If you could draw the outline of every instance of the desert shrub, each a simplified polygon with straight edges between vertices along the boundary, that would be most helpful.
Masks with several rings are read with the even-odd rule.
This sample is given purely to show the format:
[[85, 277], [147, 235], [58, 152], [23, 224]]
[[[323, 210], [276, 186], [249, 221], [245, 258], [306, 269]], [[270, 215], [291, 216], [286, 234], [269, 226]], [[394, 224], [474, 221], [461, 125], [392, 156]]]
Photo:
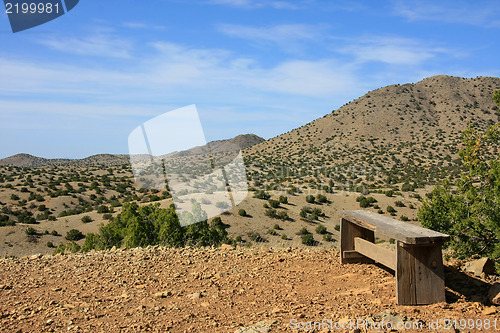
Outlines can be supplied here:
[[299, 235], [303, 235], [310, 234], [310, 232], [306, 229], [308, 228], [303, 227], [302, 230], [301, 228], [297, 234]]
[[315, 208], [312, 209], [311, 214], [313, 218], [313, 219], [317, 219], [319, 217], [324, 217], [325, 215], [325, 213], [320, 209], [315, 207]]
[[15, 222], [11, 220], [10, 219], [8, 215], [0, 215], [0, 226], [10, 226], [15, 225]]
[[327, 233], [327, 229], [326, 227], [322, 225], [318, 225], [315, 230], [318, 234], [323, 234]]
[[281, 239], [285, 240], [289, 239], [288, 238], [286, 234], [282, 234]]
[[71, 241], [77, 241], [84, 238], [84, 236], [79, 230], [75, 229], [70, 229], [66, 234], [65, 239]]
[[227, 202], [218, 202], [214, 205], [218, 208], [223, 210], [226, 209], [230, 208]]
[[84, 223], [89, 223], [93, 221], [91, 217], [87, 215], [86, 215], [82, 217], [81, 220]]
[[384, 211], [381, 209], [380, 209], [376, 212], [379, 214], [384, 214]]
[[268, 200], [270, 197], [270, 195], [264, 191], [262, 190], [258, 190], [260, 191], [255, 192], [254, 197], [255, 198], [266, 200]]
[[395, 202], [395, 205], [398, 207], [405, 207], [405, 204], [401, 201], [399, 200]]
[[335, 225], [334, 229], [337, 231], [340, 231], [340, 227], [341, 229], [340, 225]]
[[56, 230], [52, 230], [51, 233], [51, 235], [56, 236], [60, 236], [60, 235]]
[[102, 215], [102, 218], [106, 220], [111, 220], [113, 219], [113, 215], [110, 213], [106, 213]]
[[306, 198], [306, 202], [309, 203], [315, 203], [315, 197], [312, 195], [307, 195]]
[[279, 224], [276, 224], [272, 227], [276, 230], [281, 230], [282, 229]]
[[110, 211], [108, 206], [104, 205], [101, 205], [97, 208], [97, 212], [102, 214], [107, 213], [111, 212]]
[[320, 203], [327, 203], [328, 201], [327, 197], [326, 196], [322, 194], [318, 194], [316, 197], [316, 201]]
[[333, 239], [331, 234], [327, 233], [325, 234], [323, 234], [323, 240], [328, 242], [331, 241], [333, 240], [331, 239]]
[[276, 209], [269, 208], [271, 209], [266, 209], [265, 214], [267, 216], [273, 218], [278, 218], [277, 212]]
[[317, 242], [314, 239], [313, 235], [311, 234], [305, 234], [301, 236], [301, 238], [302, 244], [310, 246], [315, 246]]
[[273, 208], [278, 208], [280, 206], [280, 202], [278, 200], [270, 199], [268, 201], [270, 206]]
[[289, 217], [287, 212], [285, 211], [279, 211], [277, 215], [279, 219], [284, 221], [289, 220]]
[[288, 198], [286, 196], [282, 195], [279, 198], [279, 202], [282, 204], [288, 204]]
[[388, 213], [395, 213], [396, 211], [392, 206], [388, 205], [386, 210], [387, 210]]
[[363, 197], [364, 198], [359, 201], [359, 203], [360, 207], [363, 208], [369, 207], [369, 203], [367, 199]]
[[409, 218], [407, 216], [401, 215], [400, 218], [402, 221], [409, 221]]
[[33, 228], [33, 227], [29, 227], [25, 229], [25, 231], [26, 235], [31, 236], [36, 235], [37, 233], [36, 229]]
[[243, 217], [247, 216], [246, 210], [244, 209], [239, 209], [238, 211], [238, 215], [240, 216], [244, 216]]
[[255, 242], [265, 242], [265, 239], [257, 232], [250, 232], [248, 235], [249, 239]]
[[278, 235], [278, 234], [275, 229], [268, 229], [267, 233], [271, 235], [275, 235], [274, 236]]
[[72, 241], [65, 244], [67, 245], [60, 243], [55, 250], [54, 249], [53, 255], [57, 254], [74, 253], [75, 253], [81, 250], [81, 248], [78, 244], [73, 241]]
[[54, 248], [55, 247], [53, 243], [54, 242], [48, 241], [46, 244], [46, 246], [50, 248]]

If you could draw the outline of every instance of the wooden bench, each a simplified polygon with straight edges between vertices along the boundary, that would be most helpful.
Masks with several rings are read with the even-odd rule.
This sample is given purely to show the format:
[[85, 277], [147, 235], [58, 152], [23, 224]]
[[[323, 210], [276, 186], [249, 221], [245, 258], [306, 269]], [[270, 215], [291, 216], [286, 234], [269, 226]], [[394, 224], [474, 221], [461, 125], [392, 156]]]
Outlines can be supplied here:
[[[386, 216], [363, 210], [355, 210], [351, 211], [344, 211], [341, 217], [341, 263], [369, 263], [375, 261], [395, 271], [396, 282], [397, 304], [404, 305], [432, 304], [445, 301], [444, 271], [441, 247], [443, 243], [450, 239], [448, 235], [396, 220]], [[374, 243], [376, 232], [378, 237], [393, 238], [396, 242], [396, 251], [388, 249]]]

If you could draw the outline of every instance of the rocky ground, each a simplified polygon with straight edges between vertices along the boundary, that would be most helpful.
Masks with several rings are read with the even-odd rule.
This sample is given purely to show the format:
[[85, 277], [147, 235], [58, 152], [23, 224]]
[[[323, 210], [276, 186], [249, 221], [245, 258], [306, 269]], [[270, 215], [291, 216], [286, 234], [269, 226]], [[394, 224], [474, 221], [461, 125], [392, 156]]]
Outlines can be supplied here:
[[[429, 323], [438, 323], [441, 330], [445, 323], [442, 319], [474, 319], [475, 325], [489, 323], [491, 328], [476, 331], [494, 331], [494, 322], [500, 328], [500, 316], [495, 307], [487, 305], [486, 296], [489, 286], [487, 279], [478, 279], [458, 271], [452, 266], [447, 267], [447, 303], [424, 306], [397, 306], [395, 299], [395, 279], [392, 273], [374, 265], [340, 265], [338, 250], [314, 249], [263, 249], [233, 248], [224, 246], [218, 249], [168, 249], [156, 247], [141, 249], [106, 251], [81, 254], [0, 259], [0, 330], [7, 332], [56, 332], [65, 331], [88, 332], [144, 331], [161, 332], [270, 332], [292, 331], [302, 323], [325, 321], [325, 325], [344, 325], [345, 329], [337, 330], [330, 326], [332, 332], [353, 331], [358, 327], [349, 326], [349, 320], [364, 320], [365, 326], [390, 321], [396, 326], [398, 322], [423, 327], [417, 331], [430, 332]], [[328, 332], [317, 325], [311, 332]], [[365, 327], [356, 332], [365, 332]]]

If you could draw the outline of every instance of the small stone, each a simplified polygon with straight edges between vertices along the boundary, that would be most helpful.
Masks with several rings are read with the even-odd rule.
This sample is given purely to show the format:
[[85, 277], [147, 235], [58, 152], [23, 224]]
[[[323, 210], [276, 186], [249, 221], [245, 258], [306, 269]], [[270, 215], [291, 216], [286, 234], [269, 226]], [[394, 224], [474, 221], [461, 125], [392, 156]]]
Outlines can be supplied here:
[[227, 244], [223, 244], [218, 248], [221, 250], [234, 250], [235, 248], [234, 246]]
[[161, 291], [163, 292], [158, 292], [154, 294], [153, 293], [153, 297], [160, 298], [164, 298], [168, 297], [172, 295], [171, 291]]
[[485, 315], [492, 315], [496, 313], [497, 311], [495, 307], [491, 306], [492, 307], [487, 307], [483, 309], [482, 314]]
[[485, 257], [480, 259], [470, 262], [465, 265], [465, 271], [474, 273], [475, 276], [480, 277], [483, 273], [489, 275], [494, 274], [495, 272], [495, 267], [494, 262], [490, 259]]
[[200, 299], [202, 296], [203, 295], [199, 292], [194, 292], [196, 293], [188, 294], [187, 297], [192, 299], [194, 300], [195, 299]]
[[46, 322], [47, 325], [51, 325], [54, 321], [53, 319], [48, 319]]

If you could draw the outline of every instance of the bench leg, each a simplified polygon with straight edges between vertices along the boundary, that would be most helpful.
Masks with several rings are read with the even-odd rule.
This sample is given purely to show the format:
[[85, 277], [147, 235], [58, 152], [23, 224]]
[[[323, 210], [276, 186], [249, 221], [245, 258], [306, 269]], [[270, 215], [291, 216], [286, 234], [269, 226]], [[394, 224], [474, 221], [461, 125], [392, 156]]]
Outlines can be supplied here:
[[346, 220], [341, 217], [341, 231], [340, 229], [341, 236], [340, 240], [341, 256], [340, 254], [342, 264], [351, 263], [373, 263], [374, 261], [356, 252], [355, 251], [355, 242], [354, 238], [358, 237], [366, 240], [372, 242], [375, 240], [374, 232], [365, 228], [363, 228]]
[[396, 249], [396, 279], [397, 303], [401, 305], [415, 305], [436, 303], [445, 301], [444, 269], [442, 259], [441, 244], [423, 245], [410, 245], [404, 244], [398, 241]]

